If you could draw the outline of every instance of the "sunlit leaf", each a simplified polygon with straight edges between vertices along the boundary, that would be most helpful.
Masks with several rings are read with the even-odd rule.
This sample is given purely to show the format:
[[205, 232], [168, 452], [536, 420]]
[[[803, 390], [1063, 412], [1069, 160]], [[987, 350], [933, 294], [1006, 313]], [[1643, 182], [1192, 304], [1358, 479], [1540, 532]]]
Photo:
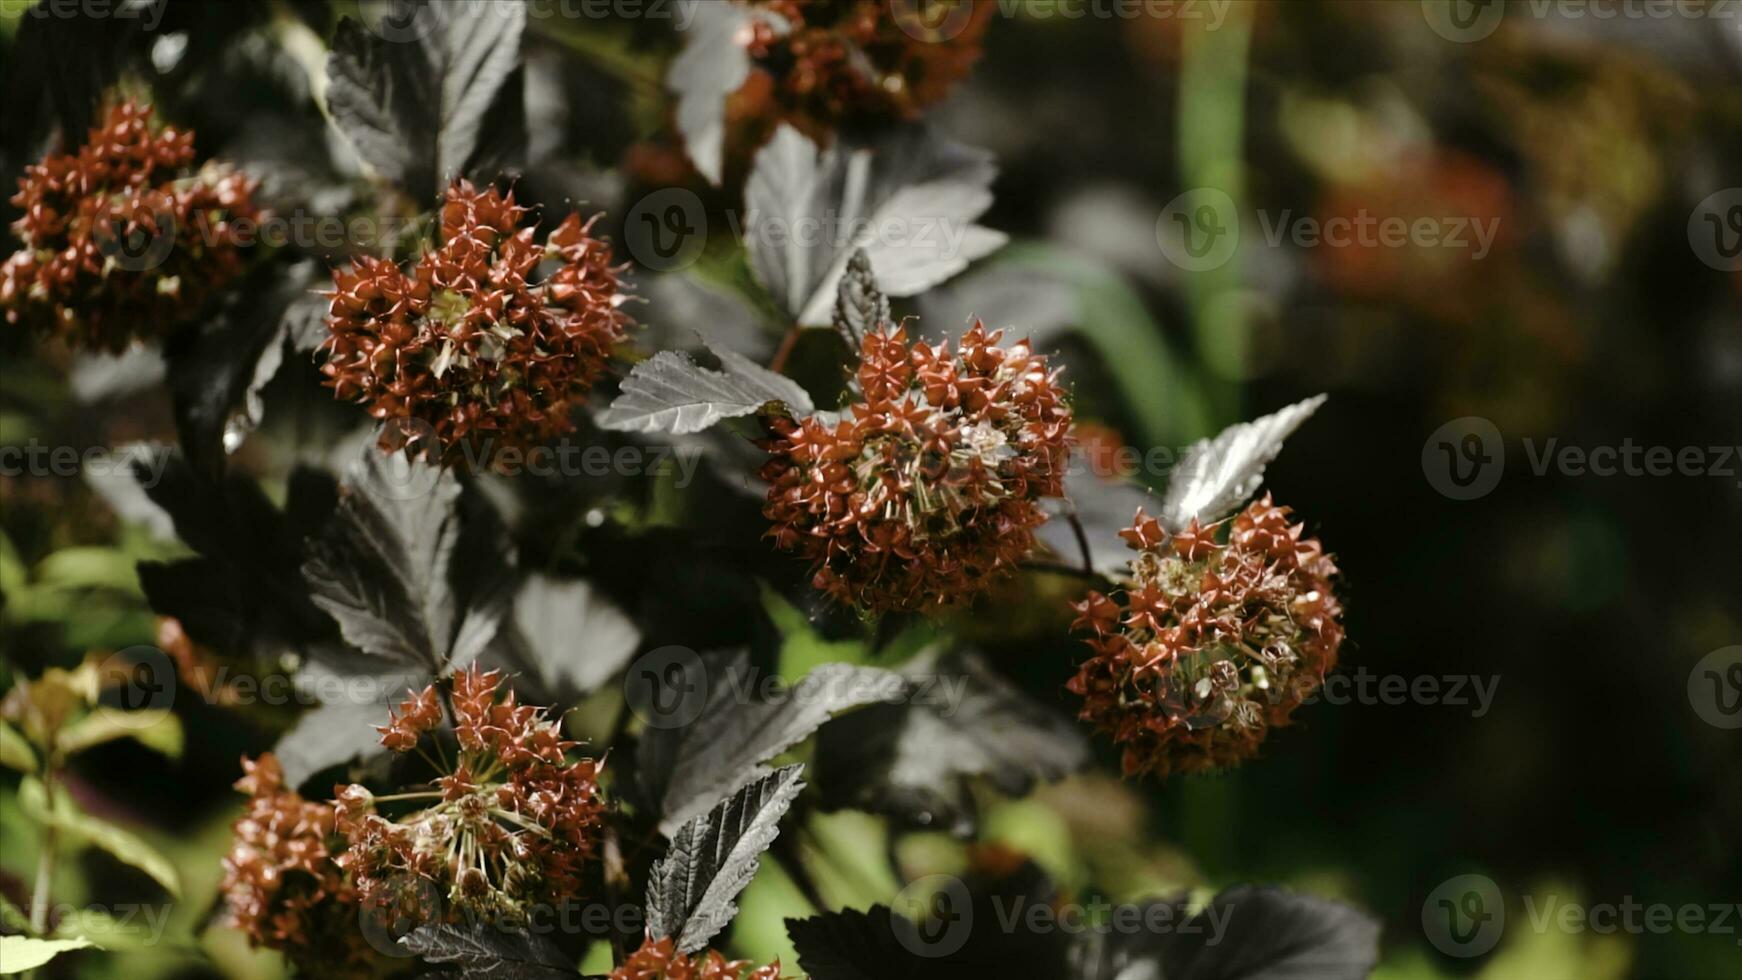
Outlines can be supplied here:
[[635, 366], [612, 405], [595, 418], [600, 427], [612, 430], [652, 433], [683, 434], [701, 432], [723, 419], [748, 416], [775, 404], [796, 415], [808, 414], [813, 408], [809, 395], [795, 382], [728, 350], [715, 351], [721, 365], [719, 372], [701, 367], [681, 352], [663, 351]]
[[82, 811], [64, 790], [57, 791], [54, 808], [50, 811], [42, 782], [32, 777], [21, 782], [19, 794], [20, 805], [28, 815], [40, 822], [55, 826], [68, 841], [100, 848], [119, 860], [148, 874], [173, 896], [180, 897], [180, 878], [173, 864], [159, 852], [133, 833]]
[[181, 757], [186, 737], [179, 717], [165, 709], [149, 709], [125, 712], [107, 709], [95, 711], [60, 733], [56, 743], [62, 751], [70, 755], [116, 739], [129, 738], [172, 759]]
[[1283, 441], [1326, 401], [1321, 394], [1250, 422], [1234, 424], [1213, 438], [1196, 443], [1172, 473], [1158, 518], [1172, 531], [1184, 528], [1194, 517], [1203, 525], [1222, 519], [1241, 507], [1258, 490], [1266, 467], [1282, 448]]
[[781, 768], [745, 787], [707, 812], [687, 822], [673, 834], [669, 851], [652, 869], [646, 896], [649, 934], [654, 938], [672, 937], [681, 952], [694, 952], [701, 949], [732, 920], [737, 910], [735, 899], [756, 873], [760, 856], [777, 836], [779, 822], [803, 786], [801, 764]]
[[95, 947], [92, 942], [82, 939], [39, 939], [28, 936], [0, 936], [0, 974], [8, 975], [25, 972], [47, 964], [61, 954], [70, 951]]

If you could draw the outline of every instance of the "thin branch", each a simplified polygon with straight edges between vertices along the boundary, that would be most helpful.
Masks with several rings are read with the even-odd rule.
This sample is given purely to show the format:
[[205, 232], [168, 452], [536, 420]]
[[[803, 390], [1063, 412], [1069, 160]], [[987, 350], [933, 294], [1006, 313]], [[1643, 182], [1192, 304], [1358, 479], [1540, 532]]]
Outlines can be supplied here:
[[769, 369], [778, 374], [784, 372], [787, 363], [791, 356], [803, 327], [795, 323], [786, 334], [769, 365]]
[[1073, 504], [1067, 512], [1066, 518], [1071, 526], [1081, 554], [1083, 565], [1083, 569], [1086, 573], [1095, 574], [1091, 552], [1086, 533]]

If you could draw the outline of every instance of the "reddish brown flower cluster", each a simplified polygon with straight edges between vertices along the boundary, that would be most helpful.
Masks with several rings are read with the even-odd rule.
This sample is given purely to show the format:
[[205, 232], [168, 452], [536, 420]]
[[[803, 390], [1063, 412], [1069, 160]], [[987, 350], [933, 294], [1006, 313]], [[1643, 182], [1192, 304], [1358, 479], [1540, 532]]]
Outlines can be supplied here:
[[345, 846], [336, 835], [334, 807], [307, 801], [284, 785], [282, 770], [275, 756], [267, 753], [256, 760], [243, 760], [245, 775], [235, 786], [250, 795], [249, 807], [234, 825], [232, 850], [224, 859], [223, 890], [229, 925], [246, 933], [252, 945], [282, 950], [309, 975], [359, 976], [371, 973], [374, 956], [357, 929], [357, 897], [334, 858], [334, 849]]
[[1338, 572], [1332, 559], [1266, 495], [1228, 522], [1201, 528], [1196, 521], [1172, 536], [1142, 511], [1122, 535], [1137, 552], [1121, 600], [1094, 591], [1076, 605], [1077, 627], [1090, 629], [1093, 653], [1068, 686], [1085, 699], [1080, 716], [1123, 746], [1124, 773], [1189, 773], [1229, 766], [1253, 755], [1271, 727], [1281, 726], [1334, 665], [1343, 636], [1340, 605], [1329, 581]]
[[[552, 903], [579, 890], [581, 869], [592, 854], [603, 808], [597, 782], [599, 764], [590, 758], [570, 763], [566, 754], [576, 743], [561, 738], [560, 722], [547, 719], [540, 709], [517, 704], [512, 693], [497, 703], [498, 674], [470, 669], [455, 677], [452, 700], [459, 757], [451, 771], [433, 781], [435, 789], [376, 797], [359, 784], [338, 791], [336, 828], [350, 844], [337, 862], [348, 871], [363, 903], [428, 917], [434, 910], [399, 908], [406, 900], [421, 901], [424, 895], [445, 901], [451, 909], [507, 921], [521, 920], [533, 905]], [[410, 752], [442, 719], [439, 696], [433, 685], [407, 699], [388, 725], [381, 728], [383, 744], [397, 752]], [[380, 815], [383, 807], [415, 800], [424, 807], [393, 819]]]
[[703, 956], [693, 958], [677, 951], [671, 938], [655, 940], [649, 938], [619, 966], [609, 974], [609, 980], [779, 980], [780, 968], [778, 961], [759, 968], [751, 969], [751, 962], [746, 960], [728, 961], [718, 952], [709, 949]]
[[111, 109], [75, 154], [53, 155], [27, 168], [11, 201], [24, 213], [11, 227], [23, 246], [0, 265], [0, 302], [8, 322], [59, 334], [76, 347], [120, 352], [134, 338], [161, 336], [196, 314], [207, 300], [241, 273], [244, 258], [237, 240], [237, 222], [257, 224], [260, 214], [252, 200], [255, 183], [241, 174], [212, 163], [193, 173], [193, 132], [153, 128], [150, 107], [127, 101]]
[[[533, 227], [518, 227], [528, 211], [492, 187], [481, 191], [463, 180], [449, 189], [441, 215], [441, 243], [405, 271], [390, 261], [368, 257], [335, 272], [323, 369], [338, 398], [364, 402], [375, 418], [410, 420], [411, 424], [390, 428], [383, 446], [392, 449], [407, 441], [415, 452], [434, 450], [453, 463], [468, 443], [477, 451], [469, 457], [486, 463], [504, 448], [524, 448], [570, 431], [572, 408], [603, 372], [613, 346], [624, 340], [629, 318], [621, 307], [627, 298], [606, 242], [591, 235], [592, 223], [572, 214], [539, 245]], [[556, 271], [537, 283], [528, 279], [546, 259], [559, 263]], [[432, 436], [437, 446], [417, 445]]]
[[756, 21], [746, 45], [758, 69], [732, 106], [739, 114], [788, 121], [815, 139], [826, 140], [838, 126], [866, 125], [916, 118], [925, 108], [942, 100], [968, 73], [981, 54], [981, 41], [994, 11], [990, 3], [959, 3], [954, 5], [912, 4], [912, 11], [881, 0], [762, 0], [755, 4], [774, 16]]
[[957, 351], [908, 341], [903, 328], [866, 335], [856, 376], [863, 397], [834, 422], [821, 417], [776, 422], [763, 477], [771, 483], [764, 510], [777, 546], [803, 555], [815, 564], [814, 585], [834, 598], [869, 612], [918, 610], [961, 602], [983, 591], [1033, 550], [1035, 528], [1045, 521], [1039, 499], [1062, 494], [1071, 412], [1056, 374], [1024, 341], [1007, 349], [996, 346], [1002, 335], [977, 323], [962, 337]]

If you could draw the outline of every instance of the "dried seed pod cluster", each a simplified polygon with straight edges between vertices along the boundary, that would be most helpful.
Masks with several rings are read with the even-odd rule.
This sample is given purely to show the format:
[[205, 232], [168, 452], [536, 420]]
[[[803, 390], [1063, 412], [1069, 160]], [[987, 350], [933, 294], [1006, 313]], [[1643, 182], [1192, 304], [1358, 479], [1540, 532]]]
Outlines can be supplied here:
[[[546, 718], [541, 709], [517, 704], [512, 693], [498, 703], [499, 674], [470, 669], [455, 676], [452, 701], [459, 755], [451, 770], [433, 781], [434, 790], [399, 793], [378, 799], [360, 784], [343, 787], [338, 791], [336, 828], [349, 844], [337, 862], [347, 870], [362, 902], [428, 921], [438, 910], [404, 906], [434, 899], [451, 909], [507, 921], [523, 921], [534, 906], [549, 905], [580, 892], [582, 868], [592, 856], [603, 809], [597, 779], [600, 765], [592, 759], [567, 760], [575, 743], [561, 738], [560, 722]], [[438, 693], [432, 685], [408, 699], [382, 733], [382, 743], [395, 752], [410, 752], [443, 718]], [[409, 804], [416, 808], [391, 819], [382, 812]]]
[[153, 126], [151, 107], [128, 101], [110, 108], [76, 153], [50, 156], [27, 168], [11, 201], [24, 213], [10, 226], [22, 245], [0, 265], [0, 303], [8, 322], [61, 336], [74, 347], [117, 352], [137, 338], [158, 338], [194, 316], [209, 298], [233, 281], [243, 269], [245, 228], [261, 219], [253, 200], [254, 182], [234, 170], [211, 163], [194, 172], [193, 132]]
[[[592, 223], [572, 213], [540, 245], [532, 227], [519, 227], [528, 211], [494, 188], [480, 190], [462, 180], [449, 189], [440, 216], [441, 245], [423, 254], [408, 270], [372, 256], [335, 271], [323, 370], [337, 397], [364, 403], [376, 419], [413, 421], [388, 432], [413, 443], [432, 436], [436, 446], [412, 445], [415, 451], [435, 451], [451, 464], [471, 447], [470, 458], [487, 464], [502, 449], [528, 447], [572, 430], [571, 411], [605, 369], [612, 348], [623, 340], [630, 321], [622, 307], [627, 297], [606, 241], [592, 235]], [[557, 267], [541, 281], [531, 278], [547, 259]]]
[[909, 5], [912, 9], [880, 0], [830, 0], [802, 3], [797, 0], [766, 0], [758, 4], [774, 17], [755, 21], [746, 46], [760, 72], [741, 92], [733, 108], [743, 115], [790, 122], [815, 139], [826, 139], [837, 127], [883, 123], [917, 118], [924, 109], [942, 100], [968, 73], [982, 51], [982, 38], [994, 12], [991, 3], [964, 3], [934, 15], [939, 23], [932, 25], [919, 13], [924, 4]]
[[281, 950], [308, 975], [367, 976], [376, 957], [358, 930], [358, 896], [333, 858], [346, 846], [336, 832], [334, 806], [308, 801], [284, 785], [282, 767], [272, 754], [242, 761], [245, 775], [235, 786], [250, 796], [246, 811], [234, 824], [231, 850], [224, 859], [222, 884], [228, 925], [243, 932], [254, 946]]
[[702, 955], [691, 957], [677, 951], [670, 937], [656, 940], [649, 938], [620, 965], [609, 974], [609, 980], [778, 980], [780, 973], [779, 961], [752, 970], [750, 960], [729, 961], [716, 951], [708, 950]]
[[1034, 354], [1026, 342], [999, 348], [1001, 334], [976, 323], [953, 349], [908, 341], [904, 329], [880, 330], [864, 337], [856, 379], [864, 400], [852, 404], [837, 421], [822, 416], [776, 423], [763, 475], [770, 483], [764, 510], [777, 545], [814, 562], [814, 585], [835, 599], [868, 612], [923, 610], [962, 602], [982, 592], [1034, 549], [1034, 531], [1045, 519], [1039, 500], [1062, 494], [1071, 414], [1064, 390], [1043, 355]]
[[1075, 605], [1093, 651], [1068, 686], [1085, 700], [1079, 716], [1122, 746], [1126, 775], [1189, 773], [1230, 766], [1253, 755], [1271, 727], [1281, 726], [1335, 664], [1343, 636], [1341, 609], [1330, 582], [1338, 571], [1330, 555], [1266, 495], [1223, 524], [1201, 527], [1195, 522], [1172, 536], [1142, 511], [1122, 536], [1138, 553], [1130, 564], [1130, 577], [1118, 599], [1095, 591]]

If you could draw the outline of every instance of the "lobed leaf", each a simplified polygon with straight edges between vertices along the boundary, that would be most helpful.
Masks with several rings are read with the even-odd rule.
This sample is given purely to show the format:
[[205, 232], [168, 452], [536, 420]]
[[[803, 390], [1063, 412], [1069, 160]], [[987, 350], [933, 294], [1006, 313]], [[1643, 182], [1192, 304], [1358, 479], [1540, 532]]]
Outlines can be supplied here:
[[765, 761], [801, 742], [837, 713], [901, 695], [905, 684], [897, 674], [877, 668], [830, 664], [814, 669], [772, 701], [756, 696], [756, 679], [742, 650], [703, 661], [708, 672], [705, 704], [694, 721], [681, 728], [652, 728], [644, 734], [636, 753], [643, 794], [660, 815], [660, 828], [667, 836], [747, 783], [766, 776]]
[[684, 29], [684, 46], [669, 68], [665, 84], [677, 97], [676, 122], [693, 165], [712, 184], [719, 185], [723, 179], [726, 100], [746, 82], [752, 68], [749, 54], [742, 38], [753, 23], [760, 21], [780, 34], [788, 30], [785, 19], [768, 11], [732, 3], [705, 3], [695, 5], [692, 22]]
[[552, 980], [576, 977], [574, 966], [550, 939], [514, 929], [494, 926], [487, 921], [475, 921], [465, 925], [437, 924], [422, 925], [397, 941], [401, 947], [431, 963], [452, 964], [457, 971], [447, 974], [468, 980]]
[[[302, 568], [315, 604], [334, 618], [346, 642], [391, 668], [421, 670], [433, 675], [471, 663], [494, 638], [508, 607], [512, 580], [500, 542], [490, 533], [463, 536], [458, 480], [448, 471], [436, 471], [424, 461], [368, 450], [349, 472], [338, 508], [321, 535], [309, 543], [310, 556]], [[463, 539], [474, 544], [462, 549]]]
[[1035, 701], [996, 672], [980, 654], [965, 650], [917, 656], [900, 670], [913, 694], [901, 704], [874, 705], [828, 722], [819, 732], [815, 762], [816, 778], [825, 808], [849, 807], [892, 816], [910, 826], [968, 835], [975, 827], [974, 803], [968, 784], [972, 777], [987, 777], [1001, 792], [1015, 797], [1027, 793], [1038, 780], [1052, 781], [1085, 767], [1090, 757], [1088, 742], [1070, 718]]
[[747, 219], [743, 232], [754, 274], [795, 321], [808, 327], [828, 324], [849, 257], [862, 247], [877, 272], [882, 291], [889, 296], [911, 296], [938, 284], [1004, 244], [1007, 236], [974, 223], [992, 204], [990, 185], [997, 171], [989, 153], [943, 140], [921, 126], [907, 126], [890, 132], [869, 145], [849, 145], [844, 137], [826, 151], [785, 123], [758, 154], [745, 188]]
[[666, 856], [654, 864], [646, 893], [649, 937], [657, 939], [671, 936], [680, 952], [693, 953], [704, 948], [737, 914], [736, 897], [757, 873], [759, 857], [778, 835], [778, 824], [804, 785], [800, 777], [804, 766], [790, 764], [740, 789], [708, 812], [690, 820], [674, 833]]
[[1172, 472], [1158, 518], [1170, 530], [1184, 529], [1194, 517], [1204, 525], [1231, 515], [1250, 499], [1261, 484], [1265, 468], [1281, 449], [1284, 440], [1324, 403], [1326, 396], [1320, 394], [1250, 422], [1234, 424], [1213, 438], [1197, 442]]
[[373, 33], [349, 17], [338, 25], [328, 63], [328, 104], [334, 121], [371, 168], [418, 200], [431, 203], [450, 180], [487, 167], [487, 162], [513, 154], [515, 145], [524, 145], [524, 81], [518, 65], [526, 10], [518, 3], [438, 3], [419, 0], [411, 15], [410, 29], [419, 36], [394, 40]]
[[641, 631], [626, 614], [585, 580], [557, 580], [540, 573], [528, 576], [515, 595], [509, 640], [515, 662], [533, 671], [544, 694], [565, 705], [602, 686], [629, 663], [641, 642]]
[[609, 430], [682, 435], [703, 431], [723, 419], [747, 416], [775, 404], [796, 415], [808, 414], [814, 408], [808, 395], [797, 383], [729, 350], [714, 351], [722, 364], [719, 372], [703, 368], [682, 353], [664, 350], [636, 366], [622, 385], [622, 393], [595, 421], [601, 427]]

